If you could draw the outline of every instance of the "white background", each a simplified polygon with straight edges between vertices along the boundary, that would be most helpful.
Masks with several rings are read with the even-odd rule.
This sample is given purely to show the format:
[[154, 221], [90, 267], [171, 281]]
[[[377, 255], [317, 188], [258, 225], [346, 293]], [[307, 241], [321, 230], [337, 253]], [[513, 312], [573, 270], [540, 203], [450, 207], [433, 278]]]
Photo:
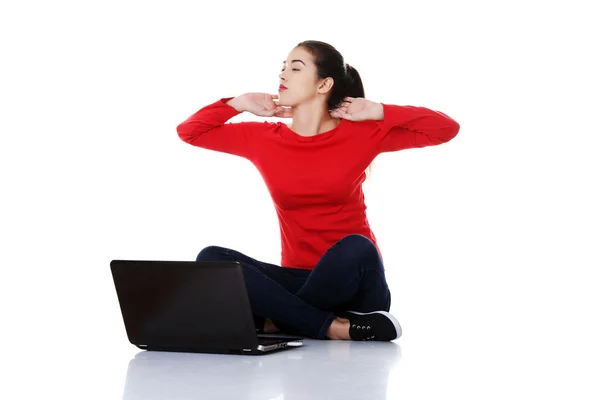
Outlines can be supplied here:
[[[392, 311], [404, 328], [401, 363], [390, 373], [388, 398], [561, 398], [596, 399], [600, 397], [599, 239], [598, 184], [599, 28], [590, 1], [513, 1], [493, 2], [469, 1], [333, 2], [306, 1], [214, 2], [3, 2], [0, 7], [1, 241], [1, 338], [6, 398], [121, 398], [128, 360], [138, 351], [127, 342], [109, 268], [112, 258], [192, 260], [200, 249], [210, 244], [232, 247], [262, 261], [280, 263], [279, 229], [274, 208], [260, 175], [248, 160], [187, 145], [177, 137], [175, 126], [207, 103], [252, 91], [276, 93], [281, 62], [298, 42], [309, 39], [328, 41], [361, 73], [367, 99], [401, 105], [419, 105], [442, 111], [461, 123], [458, 137], [440, 146], [379, 155], [364, 187], [370, 222], [379, 241], [393, 295]], [[263, 119], [244, 113], [230, 122]]]

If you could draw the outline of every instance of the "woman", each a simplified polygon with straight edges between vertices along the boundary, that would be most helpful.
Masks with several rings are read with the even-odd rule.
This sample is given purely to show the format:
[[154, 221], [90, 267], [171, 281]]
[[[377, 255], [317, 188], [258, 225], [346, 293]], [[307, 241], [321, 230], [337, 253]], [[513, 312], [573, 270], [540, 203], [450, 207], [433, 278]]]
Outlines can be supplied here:
[[[402, 149], [437, 145], [451, 140], [459, 132], [459, 124], [443, 113], [420, 107], [382, 104], [365, 99], [363, 86], [358, 72], [343, 61], [342, 55], [331, 45], [317, 41], [305, 41], [297, 45], [288, 55], [280, 75], [279, 95], [252, 93], [222, 99], [201, 109], [177, 127], [178, 136], [189, 144], [246, 158], [256, 166], [264, 180], [276, 207], [280, 227], [282, 251], [281, 266], [261, 262], [232, 249], [216, 246], [205, 247], [197, 256], [197, 261], [236, 261], [241, 262], [258, 333], [280, 332], [318, 339], [391, 341], [402, 335], [399, 323], [389, 312], [391, 296], [385, 277], [383, 262], [376, 240], [367, 220], [362, 185], [366, 177], [365, 170], [378, 154]], [[225, 123], [243, 111], [266, 117], [293, 118], [289, 125], [278, 122], [255, 122]]]

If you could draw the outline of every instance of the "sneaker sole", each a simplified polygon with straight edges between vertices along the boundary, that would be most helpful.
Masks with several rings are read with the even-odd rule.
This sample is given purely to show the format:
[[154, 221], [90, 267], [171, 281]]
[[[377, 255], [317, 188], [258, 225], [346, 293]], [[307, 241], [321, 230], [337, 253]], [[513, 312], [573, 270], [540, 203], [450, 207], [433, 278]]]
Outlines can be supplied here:
[[355, 311], [348, 311], [346, 312], [351, 313], [359, 315], [368, 315], [372, 314], [377, 313], [381, 314], [387, 317], [392, 323], [393, 324], [396, 331], [397, 335], [393, 340], [397, 339], [398, 338], [402, 335], [402, 331], [401, 327], [399, 323], [390, 313], [383, 311], [377, 311], [365, 313], [363, 313]]

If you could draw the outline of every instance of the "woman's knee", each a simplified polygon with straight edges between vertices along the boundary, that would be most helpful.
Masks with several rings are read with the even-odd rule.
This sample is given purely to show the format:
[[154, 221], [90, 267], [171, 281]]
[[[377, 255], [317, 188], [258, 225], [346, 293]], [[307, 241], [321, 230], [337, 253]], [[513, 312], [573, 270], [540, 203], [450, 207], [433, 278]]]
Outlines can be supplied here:
[[229, 258], [229, 249], [222, 247], [212, 245], [214, 246], [208, 246], [201, 250], [197, 256], [195, 261], [218, 261]]
[[372, 258], [379, 258], [379, 253], [377, 248], [373, 242], [367, 237], [363, 235], [357, 234], [353, 234], [343, 237], [339, 242], [340, 245], [346, 246], [355, 254], [359, 257]]

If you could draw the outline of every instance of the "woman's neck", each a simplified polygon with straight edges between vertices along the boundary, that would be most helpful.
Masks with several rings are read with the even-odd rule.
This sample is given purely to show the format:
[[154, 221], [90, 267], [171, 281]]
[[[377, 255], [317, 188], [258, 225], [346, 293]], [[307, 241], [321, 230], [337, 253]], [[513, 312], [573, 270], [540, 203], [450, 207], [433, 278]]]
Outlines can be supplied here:
[[296, 133], [302, 136], [314, 136], [332, 129], [336, 127], [339, 123], [339, 119], [331, 117], [327, 109], [323, 105], [322, 103], [306, 103], [294, 107], [293, 114], [293, 122], [287, 126]]

